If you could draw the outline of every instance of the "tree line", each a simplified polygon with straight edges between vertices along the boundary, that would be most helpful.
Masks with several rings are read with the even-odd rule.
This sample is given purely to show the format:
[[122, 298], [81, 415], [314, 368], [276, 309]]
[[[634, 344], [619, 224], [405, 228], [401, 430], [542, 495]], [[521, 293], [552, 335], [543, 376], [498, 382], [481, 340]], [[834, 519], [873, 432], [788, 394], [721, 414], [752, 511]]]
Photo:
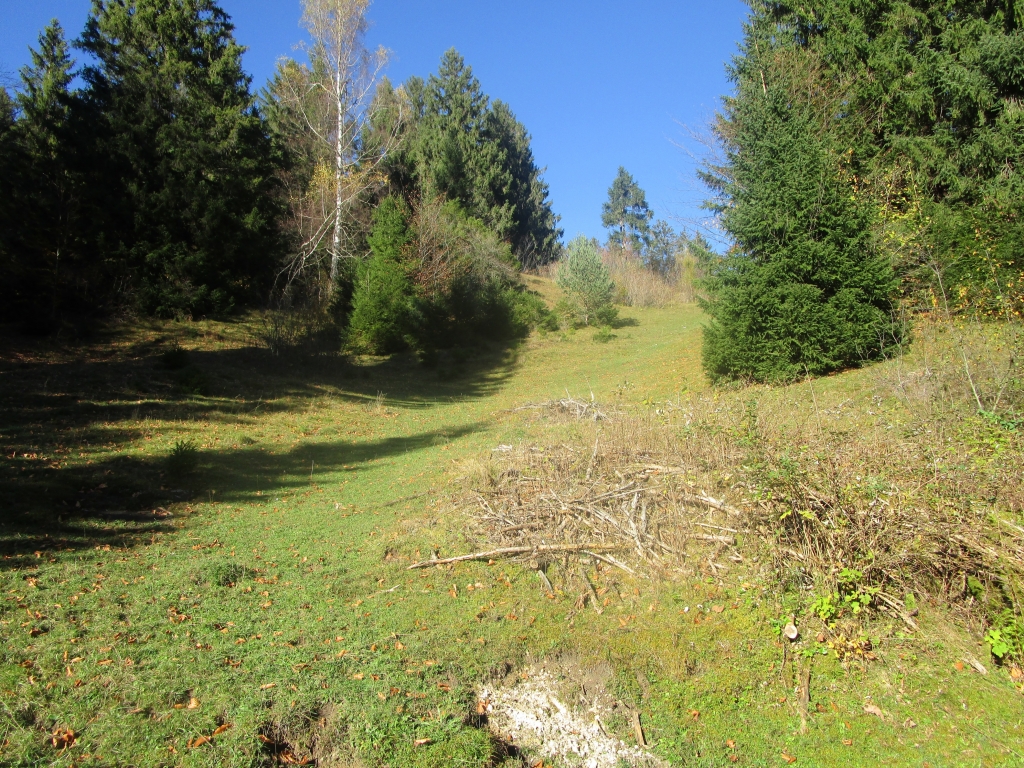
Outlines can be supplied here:
[[[560, 231], [525, 128], [505, 103], [489, 98], [456, 50], [446, 53], [436, 74], [396, 86], [379, 77], [387, 53], [364, 48], [368, 0], [303, 0], [303, 21], [309, 33], [305, 61], [282, 60], [266, 89], [254, 93], [229, 16], [212, 0], [94, 0], [84, 31], [70, 43], [57, 20], [44, 29], [14, 92], [0, 87], [0, 275], [7, 290], [1, 318], [40, 332], [121, 313], [168, 317], [221, 315], [252, 307], [298, 307], [339, 328], [366, 352], [423, 344], [448, 332], [511, 332], [538, 311], [517, 282], [519, 268], [548, 262], [558, 255]], [[347, 331], [350, 320], [369, 323], [370, 306], [405, 306], [391, 329]]]
[[775, 380], [826, 373], [878, 358], [906, 337], [897, 309], [908, 300], [944, 312], [968, 307], [986, 314], [1018, 319], [1024, 306], [1024, 41], [1024, 2], [1014, 0], [903, 0], [776, 2], [752, 0], [744, 40], [728, 71], [735, 88], [713, 126], [724, 155], [708, 163], [701, 175], [716, 195], [710, 202], [733, 246], [723, 257], [707, 252], [705, 367], [713, 379]]

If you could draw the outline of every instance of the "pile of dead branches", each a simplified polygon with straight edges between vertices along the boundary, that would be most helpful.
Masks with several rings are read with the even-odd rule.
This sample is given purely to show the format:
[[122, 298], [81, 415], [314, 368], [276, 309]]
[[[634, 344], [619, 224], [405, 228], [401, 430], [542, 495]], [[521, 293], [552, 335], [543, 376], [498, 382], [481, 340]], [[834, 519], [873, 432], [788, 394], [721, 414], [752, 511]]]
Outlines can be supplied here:
[[468, 500], [479, 534], [493, 545], [492, 549], [419, 565], [503, 557], [519, 558], [537, 568], [558, 557], [585, 555], [633, 574], [640, 565], [644, 573], [678, 565], [687, 558], [696, 558], [710, 570], [722, 567], [715, 561], [726, 549], [736, 546], [736, 536], [742, 532], [743, 512], [693, 486], [684, 468], [652, 463], [641, 453], [624, 463], [619, 451], [602, 452], [599, 437], [590, 452], [579, 452], [567, 445], [551, 449], [523, 448], [506, 451], [492, 461], [500, 463], [500, 471], [489, 473], [490, 482], [473, 489]]

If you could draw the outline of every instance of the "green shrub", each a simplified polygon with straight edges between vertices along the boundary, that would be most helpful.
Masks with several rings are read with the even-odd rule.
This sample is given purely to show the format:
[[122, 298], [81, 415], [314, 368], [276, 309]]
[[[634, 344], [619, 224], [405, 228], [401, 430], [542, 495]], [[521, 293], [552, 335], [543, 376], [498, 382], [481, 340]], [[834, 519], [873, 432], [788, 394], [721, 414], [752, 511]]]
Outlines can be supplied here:
[[566, 295], [559, 308], [573, 324], [588, 325], [609, 325], [618, 317], [613, 302], [615, 287], [608, 270], [603, 263], [596, 245], [582, 235], [569, 242], [566, 256], [559, 269], [556, 282]]
[[191, 439], [177, 441], [167, 458], [167, 469], [171, 476], [179, 478], [192, 474], [198, 468], [199, 456], [199, 450], [195, 441]]
[[352, 298], [352, 309], [349, 321], [349, 345], [355, 351], [373, 354], [388, 354], [408, 348], [413, 316], [413, 288], [408, 269], [403, 259], [403, 249], [411, 239], [404, 204], [390, 196], [380, 204], [373, 214], [374, 227], [368, 239], [372, 255], [359, 269]]

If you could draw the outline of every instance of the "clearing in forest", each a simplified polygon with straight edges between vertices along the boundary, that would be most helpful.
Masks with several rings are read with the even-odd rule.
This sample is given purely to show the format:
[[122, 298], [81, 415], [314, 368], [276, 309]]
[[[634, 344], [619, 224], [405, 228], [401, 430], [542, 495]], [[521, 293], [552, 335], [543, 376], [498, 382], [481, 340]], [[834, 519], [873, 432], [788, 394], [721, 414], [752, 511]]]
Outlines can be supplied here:
[[[969, 611], [953, 614], [927, 591], [879, 595], [858, 588], [852, 562], [833, 617], [804, 564], [811, 551], [771, 554], [772, 537], [729, 515], [754, 509], [782, 517], [752, 486], [808, 488], [806, 513], [838, 505], [802, 473], [850, 450], [848, 464], [831, 466], [877, 526], [888, 525], [884, 509], [966, 482], [955, 461], [933, 465], [936, 486], [917, 491], [916, 457], [936, 441], [914, 430], [921, 363], [915, 356], [789, 388], [710, 391], [700, 371], [700, 312], [691, 306], [629, 310], [615, 331], [535, 335], [517, 349], [440, 356], [427, 367], [411, 358], [346, 360], [332, 355], [272, 354], [254, 342], [254, 325], [214, 323], [158, 324], [110, 334], [75, 355], [7, 340], [0, 368], [1, 542], [0, 759], [5, 765], [517, 765], [661, 765], [997, 765], [1022, 760], [1024, 705], [1015, 671], [994, 665]], [[995, 432], [971, 454], [972, 483], [998, 488], [1020, 457], [1019, 436]], [[540, 541], [553, 550], [408, 570], [413, 563]], [[792, 616], [800, 634], [792, 643], [783, 636]]]

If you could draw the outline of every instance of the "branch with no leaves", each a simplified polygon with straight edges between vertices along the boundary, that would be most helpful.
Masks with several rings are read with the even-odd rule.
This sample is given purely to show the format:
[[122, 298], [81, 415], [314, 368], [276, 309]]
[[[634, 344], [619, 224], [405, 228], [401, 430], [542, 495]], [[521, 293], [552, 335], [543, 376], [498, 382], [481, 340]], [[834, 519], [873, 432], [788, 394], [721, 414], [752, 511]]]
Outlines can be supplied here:
[[581, 544], [583, 545], [545, 545], [509, 547], [442, 559], [437, 559], [420, 562], [410, 565], [407, 570], [419, 569], [439, 565], [471, 561], [484, 561], [499, 558], [538, 553], [585, 553], [622, 551], [629, 548], [623, 545]]

